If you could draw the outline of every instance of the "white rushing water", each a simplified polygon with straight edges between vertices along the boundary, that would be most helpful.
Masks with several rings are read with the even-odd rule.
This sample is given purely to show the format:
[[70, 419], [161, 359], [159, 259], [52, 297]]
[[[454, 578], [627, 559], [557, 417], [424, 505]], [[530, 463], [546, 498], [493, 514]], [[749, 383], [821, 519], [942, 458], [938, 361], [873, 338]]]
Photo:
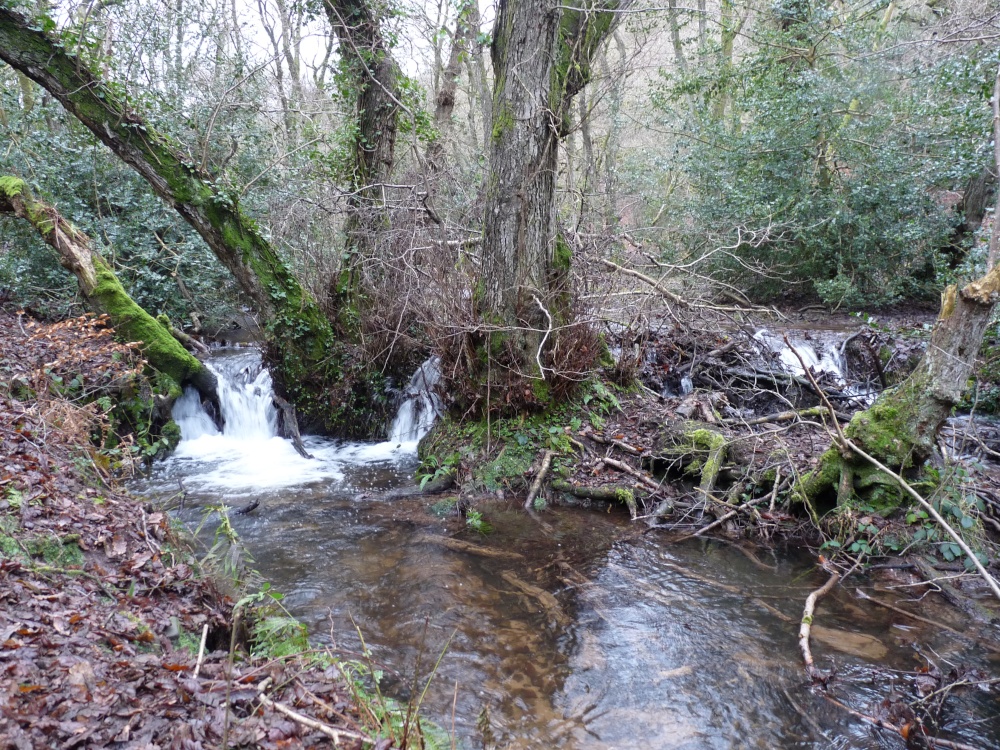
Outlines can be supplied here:
[[388, 440], [380, 443], [348, 443], [304, 435], [303, 442], [312, 459], [303, 458], [295, 450], [291, 442], [278, 435], [278, 415], [273, 402], [272, 380], [255, 348], [223, 351], [206, 364], [217, 376], [224, 427], [221, 433], [202, 406], [197, 392], [189, 387], [173, 406], [173, 417], [181, 431], [182, 438], [175, 452], [167, 461], [171, 473], [183, 473], [186, 483], [196, 488], [222, 490], [228, 494], [296, 486], [319, 482], [338, 482], [342, 480], [344, 465], [405, 460], [415, 455], [418, 441], [429, 431], [440, 410], [440, 402], [433, 389], [439, 377], [436, 359], [427, 360], [417, 371], [403, 394], [403, 402], [393, 422]]
[[810, 336], [806, 333], [793, 331], [780, 334], [761, 328], [753, 335], [755, 339], [776, 354], [781, 366], [786, 372], [798, 376], [806, 375], [803, 364], [816, 376], [827, 375], [826, 382], [834, 384], [841, 392], [856, 397], [859, 405], [867, 405], [873, 401], [878, 393], [871, 386], [851, 377], [843, 349], [844, 342], [851, 332], [836, 332], [832, 335]]
[[783, 337], [763, 329], [754, 334], [755, 339], [777, 353], [782, 366], [787, 372], [801, 376], [805, 374], [803, 363], [815, 374], [824, 373], [831, 375], [840, 383], [845, 383], [847, 379], [846, 364], [840, 350], [841, 342], [835, 339], [822, 341], [818, 346], [812, 342], [801, 338], [789, 336], [787, 345]]
[[434, 390], [440, 378], [439, 357], [432, 357], [424, 362], [413, 375], [409, 384], [403, 393], [403, 399], [389, 432], [388, 443], [415, 443], [428, 433], [441, 411], [440, 400]]

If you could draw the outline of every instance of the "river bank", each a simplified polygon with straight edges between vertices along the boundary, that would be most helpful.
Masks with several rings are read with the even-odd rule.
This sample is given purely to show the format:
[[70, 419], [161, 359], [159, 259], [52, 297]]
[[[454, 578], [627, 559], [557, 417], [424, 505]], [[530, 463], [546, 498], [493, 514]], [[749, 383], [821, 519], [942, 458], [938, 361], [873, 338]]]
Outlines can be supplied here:
[[[33, 358], [5, 359], [4, 441], [4, 576], [10, 583], [3, 653], [8, 667], [4, 718], [21, 747], [88, 746], [190, 740], [192, 747], [224, 744], [234, 745], [312, 747], [339, 731], [342, 745], [405, 743], [405, 712], [387, 720], [386, 709], [409, 703], [440, 725], [460, 748], [626, 748], [638, 741], [656, 747], [822, 746], [833, 739], [849, 748], [873, 748], [900, 742], [900, 730], [932, 733], [938, 747], [1000, 744], [995, 718], [996, 625], [971, 619], [934, 593], [967, 578], [959, 571], [930, 573], [941, 582], [929, 585], [906, 567], [851, 573], [816, 609], [811, 643], [823, 681], [806, 679], [796, 641], [804, 600], [831, 575], [810, 550], [786, 544], [809, 520], [786, 509], [784, 494], [759, 528], [776, 531], [765, 547], [738, 541], [750, 514], [692, 540], [682, 538], [709, 525], [711, 517], [672, 518], [703, 478], [703, 465], [672, 475], [670, 499], [642, 489], [662, 443], [663, 414], [686, 406], [731, 441], [735, 430], [756, 428], [747, 412], [731, 416], [704, 394], [658, 393], [591, 384], [571, 411], [504, 423], [464, 436], [457, 459], [424, 451], [422, 471], [435, 495], [419, 494], [417, 442], [434, 420], [433, 367], [426, 364], [402, 392], [402, 405], [384, 443], [345, 443], [305, 435], [306, 459], [279, 436], [269, 380], [254, 348], [217, 349], [209, 363], [218, 377], [226, 427], [221, 432], [190, 394], [173, 405], [183, 438], [176, 451], [133, 487], [156, 504], [148, 505], [115, 488], [110, 474], [128, 468], [106, 440], [98, 394], [86, 413], [50, 385], [74, 380], [63, 358], [43, 348]], [[87, 390], [106, 378], [121, 391], [139, 364], [95, 333], [94, 348], [72, 362]], [[240, 594], [209, 583], [169, 522], [171, 518], [201, 529], [207, 558], [256, 575], [256, 585]], [[71, 333], [10, 316], [0, 319], [7, 352], [49, 346]], [[548, 450], [555, 479], [575, 488], [612, 488], [611, 497], [563, 508], [575, 495], [552, 482], [530, 514], [521, 507]], [[758, 439], [759, 451], [728, 453], [715, 477], [727, 490], [775, 451]], [[738, 366], [709, 353], [697, 368], [645, 359], [661, 372], [696, 376]], [[798, 413], [779, 433], [799, 432], [818, 444], [823, 425]], [[364, 694], [371, 681], [343, 681], [343, 668], [353, 677], [376, 671], [388, 700]], [[270, 619], [263, 631], [231, 624]], [[818, 363], [826, 344], [813, 341]], [[199, 668], [201, 632], [207, 645]], [[271, 603], [270, 613], [247, 609]]]
[[327, 650], [310, 648], [299, 625], [287, 617], [266, 583], [250, 590], [209, 574], [167, 512], [125, 492], [114, 475], [126, 468], [136, 436], [111, 441], [108, 401], [146, 390], [141, 363], [129, 347], [115, 344], [100, 321], [84, 319], [49, 325], [3, 311], [0, 315], [0, 636], [0, 742], [4, 748], [141, 747], [313, 747], [330, 745], [396, 747], [393, 739], [377, 740], [384, 707], [369, 701], [357, 671], [351, 679]]
[[[210, 365], [224, 385], [225, 428], [220, 432], [184, 409], [180, 429], [189, 436], [140, 488], [152, 497], [169, 497], [183, 480], [188, 504], [177, 515], [195, 525], [218, 502], [254, 509], [231, 520], [256, 562], [287, 596], [283, 603], [309, 628], [311, 639], [344, 652], [369, 652], [385, 673], [385, 690], [402, 701], [420, 698], [425, 714], [450, 730], [461, 747], [625, 748], [644, 743], [656, 747], [737, 747], [812, 746], [837, 738], [847, 747], [869, 748], [896, 741], [920, 679], [928, 670], [949, 700], [946, 715], [918, 714], [943, 747], [960, 747], [963, 740], [1000, 742], [992, 720], [993, 624], [976, 624], [928, 591], [909, 570], [853, 571], [816, 609], [811, 648], [827, 683], [813, 685], [804, 670], [797, 640], [805, 600], [831, 576], [810, 550], [787, 542], [809, 523], [804, 513], [786, 513], [782, 495], [769, 523], [780, 529], [764, 547], [735, 539], [724, 526], [696, 539], [678, 539], [710, 523], [693, 517], [685, 529], [649, 528], [640, 513], [634, 522], [616, 492], [629, 492], [642, 508], [637, 477], [612, 467], [593, 473], [594, 450], [643, 472], [641, 457], [611, 442], [654, 447], [655, 440], [638, 440], [634, 428], [681, 404], [685, 398], [590, 387], [588, 402], [543, 416], [464, 426], [455, 444], [458, 456], [433, 452], [433, 432], [422, 445], [426, 495], [411, 480], [419, 465], [414, 430], [419, 394], [405, 398], [391, 432], [411, 439], [356, 444], [306, 436], [303, 443], [314, 459], [303, 459], [274, 433], [266, 376], [253, 349], [216, 349]], [[542, 491], [547, 503], [526, 513], [523, 506], [545, 450], [556, 452], [551, 470], [564, 481], [616, 487], [611, 501], [570, 508], [558, 488]], [[681, 500], [698, 481], [680, 474], [666, 482]], [[795, 424], [797, 432], [815, 432], [818, 450], [823, 425]], [[963, 668], [949, 677], [936, 653]], [[593, 446], [583, 459], [570, 440]], [[970, 678], [986, 688], [981, 694], [967, 688]]]

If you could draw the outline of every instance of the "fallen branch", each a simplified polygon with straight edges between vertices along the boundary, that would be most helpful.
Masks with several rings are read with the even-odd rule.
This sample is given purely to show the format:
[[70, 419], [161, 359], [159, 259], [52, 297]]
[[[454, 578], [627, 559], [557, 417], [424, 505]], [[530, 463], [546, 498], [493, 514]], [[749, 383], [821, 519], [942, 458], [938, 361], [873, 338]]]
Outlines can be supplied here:
[[360, 733], [350, 730], [334, 728], [324, 723], [306, 716], [268, 697], [265, 692], [271, 681], [269, 676], [258, 687], [259, 698], [262, 704], [311, 729], [318, 731], [332, 739], [335, 745], [339, 745], [341, 738], [356, 739], [366, 743], [375, 744], [374, 739]]
[[606, 465], [633, 476], [654, 491], [660, 491], [663, 486], [649, 475], [632, 467], [626, 463], [611, 458], [605, 457], [601, 461]]
[[598, 259], [602, 264], [625, 275], [631, 276], [644, 282], [675, 304], [686, 308], [690, 306], [688, 302], [677, 295], [661, 286], [659, 282], [651, 277], [632, 269], [627, 268], [606, 259]]
[[491, 548], [486, 547], [454, 538], [430, 534], [420, 534], [414, 538], [414, 542], [441, 546], [454, 551], [497, 559], [514, 560], [523, 560], [523, 556], [516, 552]]
[[524, 504], [524, 509], [531, 509], [536, 498], [541, 488], [542, 483], [550, 468], [552, 459], [554, 454], [552, 450], [546, 450], [543, 455], [541, 465], [531, 486]]
[[588, 430], [583, 436], [593, 441], [603, 445], [610, 445], [618, 448], [632, 455], [641, 456], [643, 451], [622, 441], [614, 438], [607, 438]]
[[[828, 412], [825, 406], [816, 406], [806, 409], [785, 411], [763, 416], [748, 420], [738, 419], [724, 419], [722, 423], [727, 424], [750, 426], [774, 422], [788, 421], [797, 418], [822, 416]], [[837, 419], [846, 422], [850, 421], [850, 417], [839, 412], [835, 412]]]
[[554, 479], [551, 483], [552, 489], [558, 492], [562, 492], [567, 493], [579, 498], [612, 502], [622, 502], [621, 493], [628, 490], [614, 486], [603, 486], [593, 487], [573, 484], [564, 480]]
[[823, 682], [826, 678], [822, 672], [815, 667], [810, 645], [810, 636], [816, 604], [824, 596], [839, 582], [841, 577], [839, 573], [834, 572], [823, 586], [810, 593], [806, 600], [799, 632], [799, 645], [807, 671], [811, 679], [816, 682]]

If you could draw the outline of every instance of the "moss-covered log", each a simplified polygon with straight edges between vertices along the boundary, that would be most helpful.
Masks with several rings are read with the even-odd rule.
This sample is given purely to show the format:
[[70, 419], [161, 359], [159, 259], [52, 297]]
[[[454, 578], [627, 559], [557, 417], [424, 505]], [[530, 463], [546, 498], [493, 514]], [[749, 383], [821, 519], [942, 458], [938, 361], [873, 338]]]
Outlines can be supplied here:
[[[987, 275], [961, 288], [950, 286], [943, 292], [941, 309], [925, 354], [916, 368], [903, 383], [883, 394], [870, 408], [855, 415], [844, 431], [849, 440], [893, 470], [914, 473], [934, 454], [937, 433], [967, 388], [986, 328], [1000, 293], [1000, 267], [994, 267]], [[858, 494], [886, 511], [898, 506], [903, 497], [896, 482], [845, 447], [834, 446], [824, 453], [818, 466], [799, 483], [797, 496], [811, 503], [823, 497], [836, 497], [838, 504], [848, 503]]]
[[296, 405], [304, 426], [336, 433], [355, 434], [379, 429], [376, 420], [353, 418], [352, 405], [366, 402], [374, 389], [344, 388], [344, 372], [349, 366], [347, 353], [314, 298], [304, 289], [253, 221], [242, 212], [234, 195], [201, 166], [194, 164], [168, 136], [159, 132], [132, 107], [126, 96], [93, 73], [84, 61], [66, 51], [60, 38], [6, 5], [0, 5], [0, 58], [44, 88], [122, 160], [138, 172], [161, 198], [174, 208], [196, 230], [237, 281], [266, 322], [267, 357], [277, 389]]
[[135, 302], [125, 290], [103, 257], [92, 249], [89, 238], [59, 214], [55, 208], [33, 197], [22, 180], [12, 176], [0, 176], [0, 213], [9, 213], [29, 222], [45, 242], [56, 250], [60, 263], [76, 277], [82, 295], [95, 310], [108, 315], [119, 339], [139, 343], [144, 357], [153, 368], [167, 377], [178, 387], [187, 384], [193, 385], [202, 396], [218, 406], [217, 384], [214, 374], [180, 344], [169, 331]]

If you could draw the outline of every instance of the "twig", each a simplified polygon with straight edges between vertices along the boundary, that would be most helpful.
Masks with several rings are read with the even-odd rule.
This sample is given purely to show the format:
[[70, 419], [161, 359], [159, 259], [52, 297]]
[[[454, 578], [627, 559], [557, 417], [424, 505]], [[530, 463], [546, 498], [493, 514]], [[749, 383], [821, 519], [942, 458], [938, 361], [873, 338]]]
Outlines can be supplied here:
[[815, 608], [819, 599], [826, 595], [839, 582], [841, 577], [839, 573], [833, 572], [830, 577], [824, 585], [810, 593], [806, 600], [799, 632], [799, 645], [807, 671], [812, 680], [822, 682], [825, 676], [815, 667], [809, 641]]
[[801, 708], [794, 700], [789, 692], [786, 688], [782, 688], [783, 693], [789, 703], [799, 714], [802, 718], [817, 734], [825, 739], [829, 740], [829, 737], [812, 717]]
[[543, 456], [540, 468], [530, 488], [524, 504], [524, 509], [531, 509], [535, 499], [539, 492], [543, 481], [549, 470], [553, 456], [553, 450], [546, 450]]
[[844, 438], [846, 446], [880, 470], [897, 481], [903, 489], [921, 505], [948, 533], [971, 561], [990, 588], [998, 600], [1000, 600], [1000, 587], [992, 575], [988, 572], [975, 554], [963, 539], [929, 502], [924, 499], [905, 479], [868, 454], [850, 441]]
[[208, 624], [204, 623], [197, 660], [195, 669], [192, 677], [197, 678], [201, 669], [204, 657], [208, 630]]
[[749, 501], [726, 513], [715, 521], [692, 533], [674, 541], [678, 542], [683, 541], [700, 536], [716, 528], [738, 514], [740, 512], [754, 505], [758, 501]]
[[774, 483], [770, 497], [769, 508], [769, 512], [773, 512], [775, 506], [776, 500], [781, 484], [781, 465], [777, 466]]
[[611, 445], [633, 455], [638, 456], [642, 456], [642, 451], [635, 447], [628, 444], [623, 441], [613, 438], [608, 438], [597, 434], [592, 431], [588, 430], [583, 435], [597, 443], [605, 445]]
[[[828, 692], [823, 692], [826, 700], [855, 717], [877, 728], [887, 729], [906, 739], [910, 733], [909, 727], [899, 727], [883, 719], [873, 717], [857, 711], [847, 706], [831, 696]], [[923, 734], [923, 738], [930, 747], [941, 747], [950, 750], [979, 750], [979, 748], [959, 742], [930, 737]]]
[[602, 264], [619, 272], [636, 278], [648, 284], [672, 302], [682, 307], [689, 307], [688, 302], [677, 295], [661, 286], [659, 282], [653, 278], [632, 269], [627, 268], [606, 259], [598, 259]]
[[259, 698], [262, 704], [279, 712], [291, 719], [311, 729], [318, 731], [331, 738], [336, 746], [339, 746], [341, 738], [357, 739], [367, 743], [374, 743], [373, 739], [360, 733], [344, 729], [337, 729], [319, 721], [306, 716], [268, 697], [265, 692], [272, 679], [269, 676], [258, 687]]
[[[542, 365], [542, 355], [544, 348], [546, 342], [553, 329], [553, 320], [551, 315], [536, 295], [532, 294], [533, 299], [537, 305], [545, 315], [548, 321], [548, 327], [538, 347], [536, 354], [536, 360], [542, 380], [544, 380], [546, 368]], [[547, 368], [553, 373], [552, 368]]]
[[995, 652], [1000, 652], [1000, 647], [971, 635], [958, 630], [942, 622], [921, 616], [872, 596], [858, 588], [856, 592], [859, 598], [873, 603], [884, 608], [917, 621], [925, 623], [941, 630], [949, 632], [962, 638], [968, 639], [983, 646], [988, 650]]

